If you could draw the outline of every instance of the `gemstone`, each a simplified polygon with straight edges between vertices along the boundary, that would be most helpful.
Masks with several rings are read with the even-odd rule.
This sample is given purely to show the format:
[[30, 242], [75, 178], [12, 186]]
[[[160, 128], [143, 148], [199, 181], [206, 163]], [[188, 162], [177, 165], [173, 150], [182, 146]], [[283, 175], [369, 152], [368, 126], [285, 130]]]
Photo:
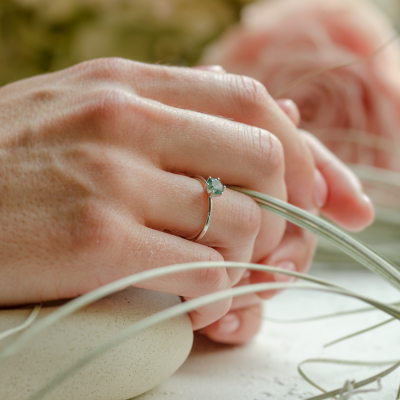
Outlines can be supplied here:
[[224, 185], [217, 179], [211, 178], [210, 176], [207, 181], [207, 188], [208, 192], [214, 192], [214, 194], [215, 196], [222, 195], [224, 191]]

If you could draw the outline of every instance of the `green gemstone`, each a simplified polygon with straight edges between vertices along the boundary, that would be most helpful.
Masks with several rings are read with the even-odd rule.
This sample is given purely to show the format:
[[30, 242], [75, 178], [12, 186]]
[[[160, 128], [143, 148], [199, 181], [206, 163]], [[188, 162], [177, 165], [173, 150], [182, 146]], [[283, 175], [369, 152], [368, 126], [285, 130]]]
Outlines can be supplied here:
[[207, 188], [209, 192], [213, 191], [214, 193], [214, 195], [222, 195], [224, 191], [224, 187], [222, 183], [217, 179], [211, 178], [210, 177], [207, 181], [208, 186]]

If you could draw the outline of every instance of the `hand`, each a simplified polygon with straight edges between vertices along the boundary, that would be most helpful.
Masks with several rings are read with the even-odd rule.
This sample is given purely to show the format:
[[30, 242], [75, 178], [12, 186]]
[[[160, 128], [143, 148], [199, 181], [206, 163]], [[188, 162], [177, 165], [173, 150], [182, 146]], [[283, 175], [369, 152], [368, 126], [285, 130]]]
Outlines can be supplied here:
[[[319, 182], [319, 189], [316, 193], [316, 202], [320, 204], [321, 212], [336, 223], [346, 229], [355, 231], [362, 229], [372, 222], [374, 216], [372, 203], [362, 191], [362, 187], [356, 176], [334, 155], [328, 150], [313, 136], [307, 132], [300, 131], [316, 162], [316, 182]], [[233, 303], [229, 313], [221, 319], [201, 331], [217, 342], [236, 344], [248, 341], [258, 332], [262, 319], [261, 298], [271, 298], [276, 292], [264, 292], [259, 296], [253, 294], [233, 299]], [[282, 263], [279, 267], [286, 267], [290, 270], [296, 270], [300, 265], [300, 272], [306, 272], [312, 260], [316, 245], [316, 237], [308, 232], [288, 223], [287, 231], [282, 242], [273, 253], [274, 257], [289, 260], [298, 259], [296, 266], [292, 260]], [[241, 280], [236, 286], [240, 286], [253, 283], [278, 281], [287, 282], [295, 280], [287, 275], [247, 271]], [[295, 104], [291, 100], [277, 100], [279, 106], [297, 127], [300, 122], [300, 114]], [[270, 263], [268, 258], [264, 264]], [[269, 265], [274, 265], [273, 259]]]
[[[296, 129], [270, 98], [263, 87], [252, 79], [238, 76], [211, 74], [206, 71], [149, 65], [117, 59], [102, 59], [81, 64], [66, 70], [17, 82], [0, 89], [0, 163], [1, 167], [0, 240], [1, 271], [0, 288], [0, 305], [13, 305], [74, 297], [117, 279], [148, 269], [178, 263], [198, 261], [248, 261], [265, 257], [280, 243], [286, 224], [281, 218], [260, 210], [253, 200], [229, 189], [222, 197], [214, 199], [214, 210], [210, 228], [199, 244], [179, 237], [193, 238], [202, 228], [206, 207], [202, 185], [190, 176], [198, 175], [220, 177], [222, 182], [262, 192], [283, 200], [287, 200], [284, 176], [284, 156], [281, 142], [266, 129], [288, 136], [294, 135], [293, 144], [300, 138]], [[174, 293], [188, 299], [227, 288], [239, 281], [243, 272], [209, 268], [205, 270], [178, 274], [145, 283], [143, 287]], [[231, 302], [226, 301], [191, 312], [193, 328], [198, 329], [213, 323], [229, 310]], [[296, 172], [296, 179], [312, 188], [313, 170], [312, 156], [306, 151], [297, 157], [312, 169], [311, 173], [301, 165]], [[234, 119], [219, 118], [211, 113]]]

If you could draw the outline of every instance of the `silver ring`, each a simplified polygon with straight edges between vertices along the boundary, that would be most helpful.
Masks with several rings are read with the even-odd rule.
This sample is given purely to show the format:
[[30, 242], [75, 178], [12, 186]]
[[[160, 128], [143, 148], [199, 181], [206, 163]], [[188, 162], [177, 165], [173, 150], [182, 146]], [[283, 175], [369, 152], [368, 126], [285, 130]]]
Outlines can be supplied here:
[[188, 240], [196, 242], [203, 238], [207, 231], [209, 227], [211, 221], [212, 209], [212, 198], [222, 195], [226, 186], [222, 185], [219, 178], [215, 179], [210, 176], [207, 180], [200, 176], [191, 177], [201, 182], [204, 188], [205, 193], [207, 197], [208, 209], [205, 220], [204, 225], [201, 231], [198, 235], [191, 239]]

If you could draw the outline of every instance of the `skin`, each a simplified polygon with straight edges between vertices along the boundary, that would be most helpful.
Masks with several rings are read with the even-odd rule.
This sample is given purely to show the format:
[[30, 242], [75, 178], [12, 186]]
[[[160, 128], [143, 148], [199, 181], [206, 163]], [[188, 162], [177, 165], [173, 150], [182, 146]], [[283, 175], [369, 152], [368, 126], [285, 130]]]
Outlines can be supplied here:
[[[333, 220], [352, 229], [362, 228], [373, 220], [373, 207], [362, 195], [361, 187], [348, 185], [355, 177], [322, 146], [298, 131], [293, 116], [271, 98], [265, 88], [255, 80], [205, 68], [200, 70], [150, 65], [119, 59], [101, 59], [84, 63], [62, 71], [25, 80], [0, 88], [0, 154], [2, 199], [0, 205], [0, 258], [2, 262], [0, 285], [0, 306], [8, 306], [74, 297], [117, 279], [148, 269], [184, 262], [205, 261], [249, 261], [272, 265], [284, 265], [302, 272], [309, 266], [315, 246], [315, 240], [312, 236], [285, 223], [281, 218], [260, 210], [252, 199], [228, 189], [223, 196], [215, 199], [212, 223], [207, 233], [198, 244], [187, 240], [197, 235], [204, 221], [205, 201], [202, 185], [191, 177], [195, 175], [219, 177], [225, 185], [235, 185], [262, 192], [316, 213], [320, 208]], [[250, 306], [259, 311], [261, 296], [224, 301], [190, 313], [194, 330], [205, 328], [205, 333], [214, 340], [227, 343], [240, 343], [252, 337], [258, 329], [254, 315], [246, 311]], [[241, 284], [277, 279], [268, 275], [208, 268], [146, 282], [141, 287], [173, 293], [189, 299]], [[227, 329], [227, 318], [236, 323], [236, 329]], [[346, 213], [341, 212], [340, 201], [346, 201]], [[335, 186], [335, 196], [328, 190]], [[345, 192], [351, 186], [353, 192]]]
[[[356, 176], [333, 154], [328, 150], [313, 136], [307, 132], [300, 131], [316, 162], [315, 180], [317, 189], [314, 193], [322, 214], [344, 228], [351, 231], [360, 231], [373, 221], [374, 213], [371, 201], [362, 191], [362, 187]], [[230, 310], [224, 318], [199, 331], [215, 341], [230, 344], [240, 344], [248, 341], [259, 331], [262, 321], [262, 308], [261, 299], [268, 299], [278, 293], [270, 291], [265, 293], [247, 295], [234, 299]], [[291, 270], [305, 272], [309, 269], [316, 246], [316, 237], [303, 230], [288, 223], [284, 239], [273, 253], [274, 258], [280, 255], [293, 260], [295, 254], [304, 262], [295, 265], [293, 261], [282, 262], [280, 267]], [[292, 278], [284, 275], [247, 271], [236, 286], [239, 286], [262, 282], [292, 282]], [[297, 127], [300, 123], [300, 113], [294, 102], [288, 99], [278, 99], [277, 104]], [[274, 265], [271, 255], [263, 264]], [[303, 249], [299, 245], [302, 240], [304, 244]], [[296, 249], [296, 253], [292, 249]]]

